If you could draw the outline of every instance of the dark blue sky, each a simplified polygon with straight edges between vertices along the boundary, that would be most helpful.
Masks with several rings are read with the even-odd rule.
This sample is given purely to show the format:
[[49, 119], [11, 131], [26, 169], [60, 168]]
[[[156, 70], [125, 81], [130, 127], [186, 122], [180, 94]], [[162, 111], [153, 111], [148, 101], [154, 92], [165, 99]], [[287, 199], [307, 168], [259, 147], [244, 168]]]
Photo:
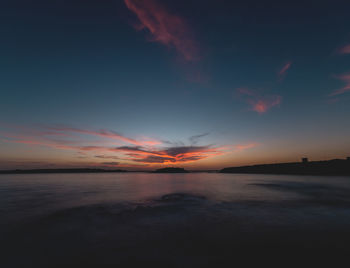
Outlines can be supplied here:
[[[116, 166], [138, 168], [153, 167], [157, 165], [179, 165], [194, 168], [217, 168], [229, 165], [296, 160], [305, 155], [315, 159], [345, 157], [350, 151], [350, 34], [350, 1], [154, 1], [138, 0], [42, 1], [6, 0], [1, 2], [0, 17], [0, 75], [0, 145], [2, 149], [0, 155], [1, 168], [17, 166], [77, 165]], [[190, 137], [203, 135], [194, 141]]]

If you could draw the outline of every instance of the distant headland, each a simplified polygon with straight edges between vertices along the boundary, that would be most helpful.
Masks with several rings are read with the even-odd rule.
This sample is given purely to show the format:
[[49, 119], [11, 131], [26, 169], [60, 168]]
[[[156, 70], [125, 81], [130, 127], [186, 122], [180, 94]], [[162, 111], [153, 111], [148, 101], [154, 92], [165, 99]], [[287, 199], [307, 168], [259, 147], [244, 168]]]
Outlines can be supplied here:
[[67, 173], [109, 173], [132, 172], [170, 173], [179, 173], [202, 172], [236, 173], [265, 174], [283, 174], [306, 175], [337, 175], [350, 176], [350, 156], [345, 159], [337, 159], [322, 161], [310, 161], [306, 158], [302, 158], [301, 162], [280, 163], [270, 164], [262, 164], [246, 166], [230, 167], [224, 168], [220, 170], [204, 170], [188, 171], [183, 168], [171, 167], [162, 168], [151, 171], [130, 171], [119, 169], [80, 168], [45, 169], [30, 169], [0, 170], [0, 174], [34, 174]]
[[188, 171], [183, 168], [178, 168], [170, 167], [166, 167], [168, 168], [164, 168], [158, 169], [154, 171], [151, 172], [153, 173], [189, 173], [189, 171]]
[[287, 163], [269, 164], [253, 165], [249, 166], [231, 167], [225, 168], [219, 171], [221, 173], [242, 173], [265, 174], [285, 174], [308, 175], [343, 175], [347, 176], [350, 175], [350, 156], [346, 159], [337, 159], [325, 161], [311, 161], [309, 162], [307, 158], [302, 158], [302, 162]]
[[121, 169], [115, 170], [98, 169], [92, 168], [71, 168], [67, 169], [35, 169], [23, 170], [19, 169], [13, 170], [0, 170], [0, 174], [38, 174], [45, 173], [43, 174], [52, 173], [101, 173], [122, 172], [128, 172], [125, 170], [119, 170]]

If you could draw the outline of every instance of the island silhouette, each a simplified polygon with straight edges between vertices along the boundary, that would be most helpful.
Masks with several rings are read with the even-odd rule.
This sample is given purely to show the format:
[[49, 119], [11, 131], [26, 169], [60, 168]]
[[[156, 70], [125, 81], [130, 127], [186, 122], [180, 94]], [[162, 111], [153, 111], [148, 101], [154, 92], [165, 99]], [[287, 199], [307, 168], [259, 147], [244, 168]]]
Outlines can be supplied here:
[[165, 168], [161, 168], [154, 171], [151, 172], [153, 173], [189, 173], [189, 171], [188, 171], [183, 168], [167, 167]]

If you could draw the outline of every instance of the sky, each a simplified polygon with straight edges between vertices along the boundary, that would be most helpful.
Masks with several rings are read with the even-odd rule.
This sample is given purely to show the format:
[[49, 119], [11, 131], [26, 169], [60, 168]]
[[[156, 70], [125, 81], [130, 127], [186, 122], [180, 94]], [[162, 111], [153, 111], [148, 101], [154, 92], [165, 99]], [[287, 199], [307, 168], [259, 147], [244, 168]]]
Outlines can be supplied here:
[[182, 167], [192, 170], [204, 170], [252, 164], [299, 161], [303, 156], [313, 160], [323, 160], [350, 156], [350, 1], [272, 1], [250, 0], [241, 1], [205, 0], [168, 1], [164, 0], [31, 0], [2, 0], [0, 11], [0, 169], [95, 167], [134, 170], [148, 170], [163, 167]]

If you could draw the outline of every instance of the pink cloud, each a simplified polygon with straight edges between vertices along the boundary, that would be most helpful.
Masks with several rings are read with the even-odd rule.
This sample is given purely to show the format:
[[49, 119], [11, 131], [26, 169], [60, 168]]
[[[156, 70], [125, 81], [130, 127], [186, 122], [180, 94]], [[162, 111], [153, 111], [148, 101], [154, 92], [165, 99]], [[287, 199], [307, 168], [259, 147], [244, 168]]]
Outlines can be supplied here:
[[245, 97], [246, 102], [250, 104], [252, 110], [261, 114], [265, 113], [273, 107], [280, 105], [282, 101], [282, 97], [278, 95], [263, 95], [259, 94], [252, 90], [244, 88], [240, 88], [236, 90], [240, 95], [247, 96], [246, 99]]
[[336, 78], [344, 82], [345, 82], [345, 86], [339, 89], [332, 92], [329, 96], [334, 96], [342, 94], [347, 92], [350, 91], [350, 73], [346, 73], [348, 74], [339, 75], [334, 77]]
[[124, 0], [125, 3], [128, 9], [135, 13], [140, 23], [137, 30], [146, 29], [151, 33], [153, 40], [169, 47], [174, 47], [178, 53], [187, 61], [193, 61], [198, 60], [198, 49], [192, 33], [184, 19], [176, 15], [172, 14], [156, 1], [154, 0]]
[[56, 128], [51, 128], [49, 129], [59, 132], [57, 133], [64, 132], [70, 132], [90, 135], [113, 139], [125, 142], [126, 143], [142, 146], [147, 145], [151, 146], [161, 144], [161, 142], [156, 140], [137, 140], [123, 136], [113, 131], [107, 130], [94, 131], [82, 129], [67, 127], [54, 127]]
[[292, 62], [290, 61], [286, 63], [278, 73], [279, 76], [282, 77], [286, 75], [286, 73], [291, 66], [292, 64]]
[[270, 96], [267, 98], [255, 100], [251, 100], [252, 109], [257, 112], [260, 113], [265, 113], [270, 109], [275, 106], [280, 105], [282, 98], [281, 96]]
[[339, 49], [338, 50], [338, 54], [350, 54], [350, 44], [344, 46]]
[[242, 151], [256, 147], [260, 144], [256, 143], [248, 143], [246, 144], [239, 144], [234, 146], [235, 150], [238, 151]]

